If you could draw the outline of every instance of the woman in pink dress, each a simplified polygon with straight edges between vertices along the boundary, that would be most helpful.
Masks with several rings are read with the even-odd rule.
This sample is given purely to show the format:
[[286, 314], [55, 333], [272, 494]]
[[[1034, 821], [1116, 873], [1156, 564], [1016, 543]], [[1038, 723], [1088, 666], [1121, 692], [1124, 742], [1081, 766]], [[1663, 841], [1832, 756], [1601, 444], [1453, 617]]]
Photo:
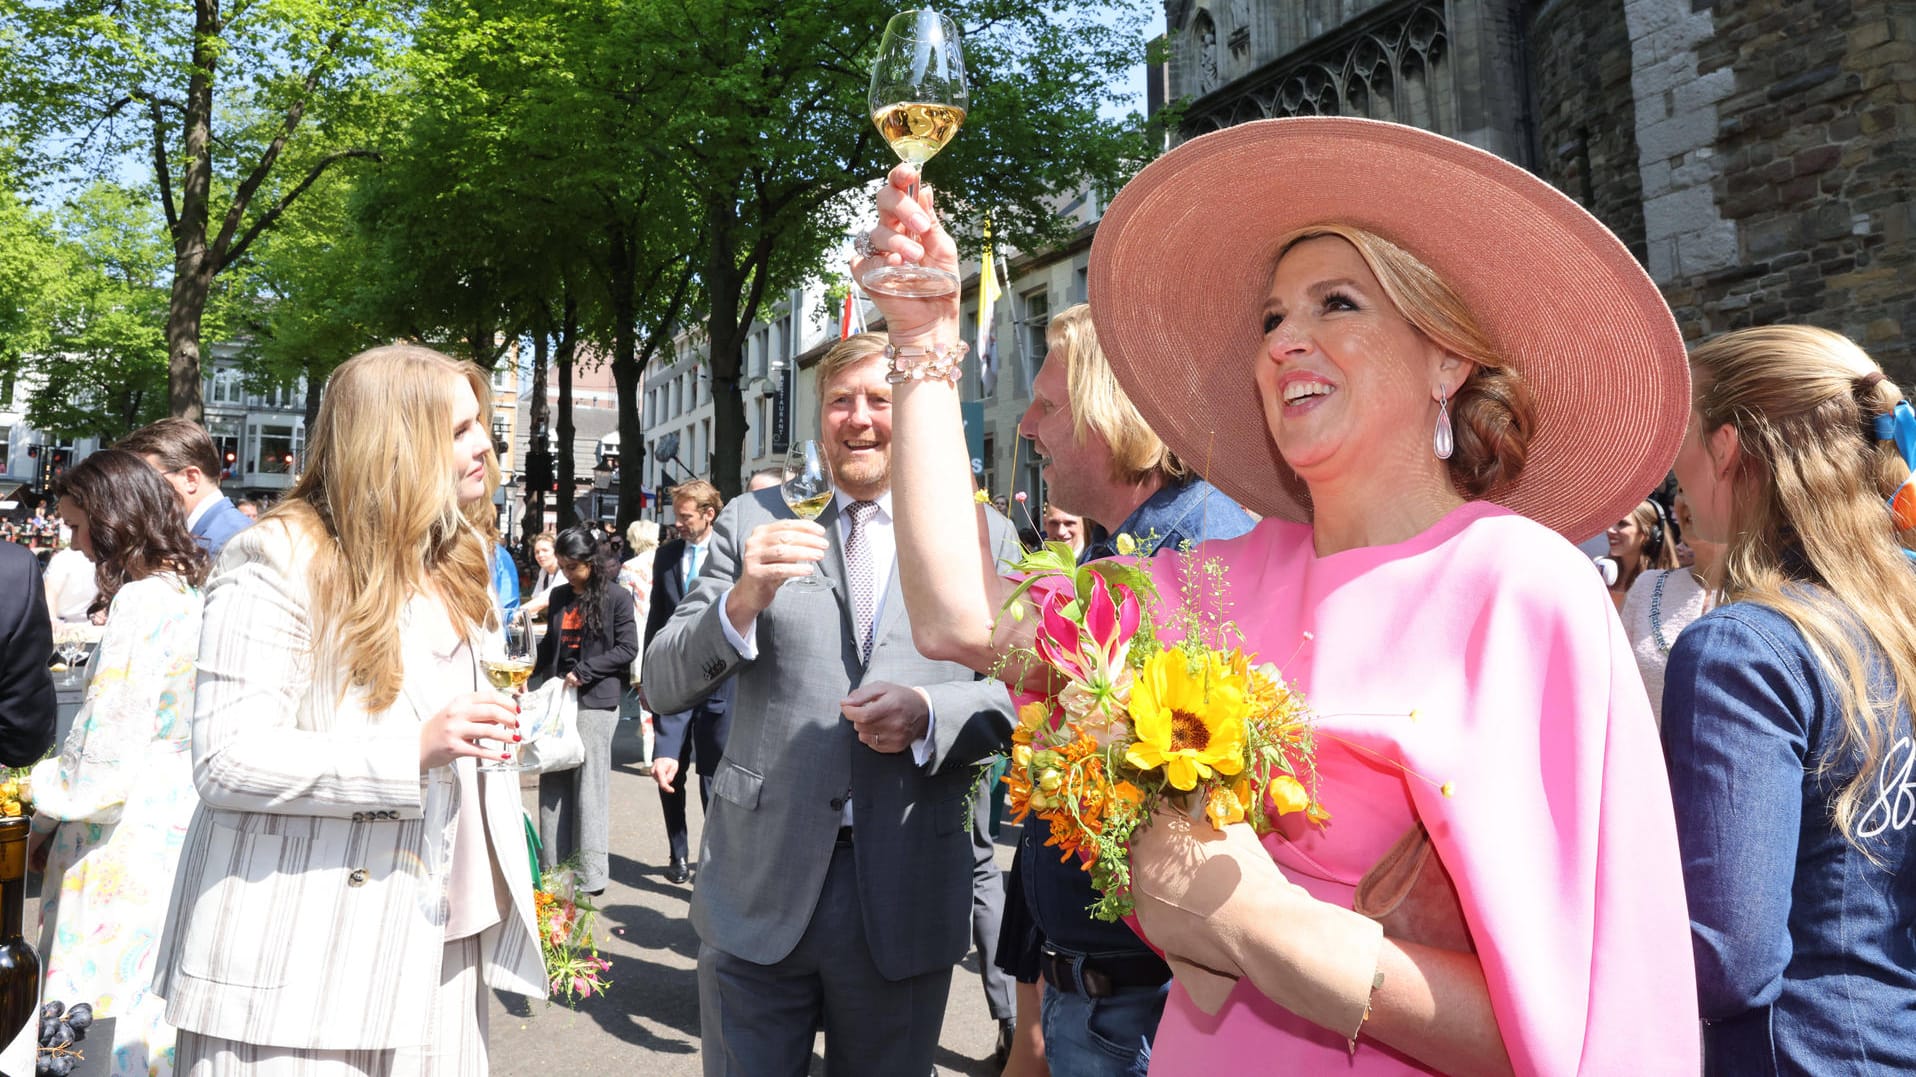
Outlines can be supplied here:
[[[1233, 617], [1260, 658], [1278, 663], [1318, 711], [1323, 826], [1300, 822], [1266, 836], [1169, 817], [1146, 829], [1133, 847], [1139, 931], [1170, 958], [1178, 978], [1155, 1041], [1151, 1072], [1416, 1073], [1695, 1073], [1696, 1001], [1670, 795], [1646, 695], [1602, 582], [1572, 544], [1620, 517], [1663, 477], [1682, 435], [1689, 394], [1683, 343], [1657, 290], [1614, 236], [1557, 192], [1499, 158], [1415, 129], [1350, 119], [1299, 119], [1250, 123], [1188, 142], [1145, 169], [1112, 203], [1091, 250], [1090, 295], [1101, 341], [1126, 391], [1166, 443], [1264, 521], [1247, 536], [1203, 548], [1227, 567]], [[877, 298], [893, 343], [895, 507], [901, 580], [920, 650], [987, 670], [1031, 636], [1031, 622], [996, 617], [1009, 585], [980, 550], [957, 400], [958, 298]], [[901, 166], [883, 192], [865, 257], [919, 259], [956, 270], [956, 250]], [[1177, 595], [1177, 554], [1153, 561], [1162, 593]], [[1627, 371], [1634, 391], [1626, 407], [1608, 387]]]

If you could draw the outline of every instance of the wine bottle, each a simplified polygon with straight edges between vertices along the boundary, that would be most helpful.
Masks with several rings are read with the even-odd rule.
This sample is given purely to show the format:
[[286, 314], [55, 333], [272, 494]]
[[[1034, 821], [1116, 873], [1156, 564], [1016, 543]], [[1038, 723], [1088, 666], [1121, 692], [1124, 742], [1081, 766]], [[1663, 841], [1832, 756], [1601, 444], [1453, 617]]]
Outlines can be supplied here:
[[34, 948], [23, 936], [28, 836], [32, 825], [29, 818], [19, 816], [0, 818], [0, 1045], [0, 1077], [33, 1077], [38, 1044], [38, 1014], [42, 965]]

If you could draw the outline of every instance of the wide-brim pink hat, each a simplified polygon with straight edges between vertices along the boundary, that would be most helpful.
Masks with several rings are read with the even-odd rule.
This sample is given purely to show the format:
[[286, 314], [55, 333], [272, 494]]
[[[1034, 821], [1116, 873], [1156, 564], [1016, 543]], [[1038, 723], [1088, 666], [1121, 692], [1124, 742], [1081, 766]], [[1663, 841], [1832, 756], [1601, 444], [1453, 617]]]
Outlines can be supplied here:
[[1260, 316], [1282, 240], [1309, 226], [1336, 223], [1371, 231], [1419, 257], [1456, 292], [1492, 342], [1503, 364], [1530, 387], [1537, 413], [1528, 462], [1520, 477], [1487, 496], [1577, 541], [1593, 536], [1628, 512], [1666, 477], [1691, 410], [1688, 363], [1680, 331], [1655, 284], [1614, 234], [1570, 199], [1516, 165], [1466, 144], [1411, 127], [1361, 119], [1311, 117], [1248, 122], [1186, 142], [1146, 167], [1116, 196], [1099, 225], [1090, 256], [1089, 291], [1098, 340], [1121, 384], [1148, 423], [1180, 457], [1242, 505], [1263, 515], [1306, 521], [1311, 513], [1268, 431], [1252, 369], [1264, 345]]

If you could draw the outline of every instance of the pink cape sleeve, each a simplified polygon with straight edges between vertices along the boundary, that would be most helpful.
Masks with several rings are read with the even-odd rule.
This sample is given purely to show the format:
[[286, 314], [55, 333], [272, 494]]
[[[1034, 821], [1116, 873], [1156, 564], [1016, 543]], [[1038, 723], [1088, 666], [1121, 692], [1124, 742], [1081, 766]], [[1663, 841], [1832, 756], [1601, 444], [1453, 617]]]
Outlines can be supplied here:
[[1483, 586], [1500, 593], [1478, 610], [1476, 624], [1457, 625], [1467, 687], [1460, 717], [1468, 735], [1418, 745], [1426, 757], [1407, 756], [1409, 768], [1449, 783], [1410, 782], [1415, 805], [1457, 887], [1477, 945], [1501, 1032], [1517, 1074], [1698, 1073], [1699, 1031], [1689, 926], [1667, 775], [1647, 697], [1626, 640], [1601, 587], [1567, 585], [1545, 558], [1528, 573], [1505, 564], [1483, 574]]

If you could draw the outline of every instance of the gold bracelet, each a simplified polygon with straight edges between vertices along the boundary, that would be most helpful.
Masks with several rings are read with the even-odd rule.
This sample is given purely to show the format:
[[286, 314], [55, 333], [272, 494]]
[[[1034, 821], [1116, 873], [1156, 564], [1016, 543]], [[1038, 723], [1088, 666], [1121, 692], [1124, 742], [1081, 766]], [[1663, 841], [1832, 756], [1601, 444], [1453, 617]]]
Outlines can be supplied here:
[[[941, 380], [955, 387], [960, 377], [960, 364], [970, 348], [962, 340], [951, 344], [924, 346], [909, 345], [902, 347], [888, 345], [884, 353], [889, 363], [886, 381], [895, 385], [911, 381], [930, 380]], [[908, 362], [915, 359], [923, 361]]]

